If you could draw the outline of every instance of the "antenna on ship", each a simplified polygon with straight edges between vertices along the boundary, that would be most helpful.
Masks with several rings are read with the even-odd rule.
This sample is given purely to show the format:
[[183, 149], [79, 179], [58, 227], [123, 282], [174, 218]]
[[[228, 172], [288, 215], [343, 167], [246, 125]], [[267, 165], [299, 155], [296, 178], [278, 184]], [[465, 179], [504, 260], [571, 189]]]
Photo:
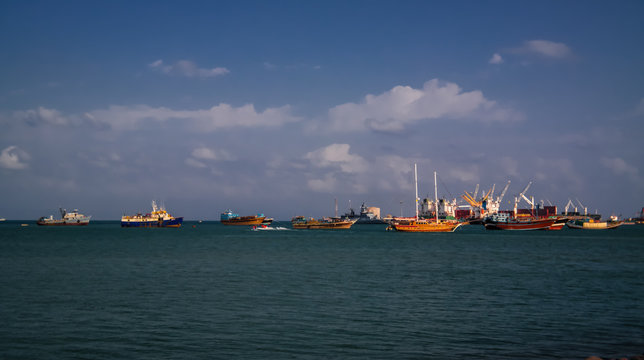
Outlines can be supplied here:
[[[438, 206], [437, 187], [437, 174], [435, 170], [434, 173], [434, 185], [436, 206], [435, 207], [435, 215], [436, 221], [438, 224]], [[478, 183], [477, 186], [476, 191], [478, 191]]]

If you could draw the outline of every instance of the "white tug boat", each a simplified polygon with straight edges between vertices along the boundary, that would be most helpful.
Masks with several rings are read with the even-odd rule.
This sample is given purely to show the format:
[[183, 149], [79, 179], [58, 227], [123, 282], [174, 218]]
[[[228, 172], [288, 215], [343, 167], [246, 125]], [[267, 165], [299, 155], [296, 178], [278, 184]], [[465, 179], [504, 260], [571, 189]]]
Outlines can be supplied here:
[[76, 209], [68, 213], [65, 209], [59, 208], [62, 219], [54, 219], [52, 214], [48, 217], [42, 217], [37, 220], [37, 225], [46, 226], [79, 226], [88, 225], [90, 221], [91, 216], [86, 216], [79, 213], [77, 209]]

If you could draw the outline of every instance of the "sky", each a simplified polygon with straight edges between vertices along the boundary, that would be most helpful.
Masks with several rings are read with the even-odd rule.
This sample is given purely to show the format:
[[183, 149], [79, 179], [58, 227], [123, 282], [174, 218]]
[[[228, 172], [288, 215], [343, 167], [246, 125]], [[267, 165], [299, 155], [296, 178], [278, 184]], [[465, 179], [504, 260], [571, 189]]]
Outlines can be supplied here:
[[171, 214], [189, 219], [216, 220], [226, 208], [244, 215], [259, 213], [285, 221], [296, 215], [319, 217], [335, 215], [335, 201], [341, 214], [362, 204], [381, 208], [381, 214], [414, 214], [414, 164], [418, 164], [419, 196], [433, 196], [435, 170], [439, 197], [460, 199], [464, 191], [488, 190], [496, 183], [496, 194], [511, 180], [502, 208], [512, 209], [511, 200], [531, 181], [528, 196], [563, 209], [569, 199], [603, 215], [635, 216], [644, 204], [644, 1], [142, 1], [0, 1], [0, 218], [31, 219], [58, 213], [58, 207], [77, 210], [98, 220], [114, 220], [125, 214], [149, 211], [152, 199], [165, 206]]

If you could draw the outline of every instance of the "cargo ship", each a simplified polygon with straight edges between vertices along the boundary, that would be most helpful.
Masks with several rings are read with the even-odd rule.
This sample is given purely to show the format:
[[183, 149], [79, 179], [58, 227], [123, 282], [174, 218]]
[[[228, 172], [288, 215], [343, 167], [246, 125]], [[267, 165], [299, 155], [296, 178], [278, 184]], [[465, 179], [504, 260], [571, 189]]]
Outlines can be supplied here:
[[358, 220], [356, 219], [346, 219], [334, 217], [332, 218], [323, 218], [319, 220], [312, 218], [307, 219], [306, 217], [302, 216], [297, 216], [292, 218], [291, 222], [294, 229], [350, 229], [353, 224]]
[[[242, 216], [234, 213], [229, 209], [221, 214], [220, 219], [221, 223], [225, 225], [259, 225], [263, 223], [266, 218], [264, 214], [260, 214], [248, 216]], [[269, 220], [272, 222], [272, 219]]]
[[124, 215], [121, 219], [121, 227], [167, 227], [176, 228], [181, 227], [183, 221], [183, 217], [174, 217], [167, 212], [164, 207], [158, 207], [155, 201], [152, 201], [152, 212], [144, 215], [138, 214], [130, 216]]
[[88, 225], [90, 221], [91, 216], [86, 216], [79, 213], [77, 209], [70, 212], [68, 212], [64, 209], [60, 208], [59, 210], [61, 214], [61, 219], [54, 219], [52, 214], [48, 217], [42, 217], [37, 220], [37, 225], [44, 226], [81, 226]]

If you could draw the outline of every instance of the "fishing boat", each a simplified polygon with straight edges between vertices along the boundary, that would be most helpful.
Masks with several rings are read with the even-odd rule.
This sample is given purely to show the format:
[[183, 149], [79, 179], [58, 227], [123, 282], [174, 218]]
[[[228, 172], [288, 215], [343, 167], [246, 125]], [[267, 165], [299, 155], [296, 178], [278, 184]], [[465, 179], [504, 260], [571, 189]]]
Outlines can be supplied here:
[[225, 225], [259, 225], [263, 223], [266, 217], [262, 214], [253, 215], [249, 216], [242, 216], [234, 213], [229, 209], [221, 214], [220, 219], [221, 223]]
[[545, 230], [550, 228], [555, 223], [556, 219], [554, 218], [517, 217], [513, 216], [508, 213], [497, 213], [487, 218], [484, 222], [485, 228], [489, 230], [514, 230], [518, 231], [533, 230]]
[[575, 229], [603, 230], [608, 229], [614, 229], [624, 224], [624, 222], [616, 219], [611, 219], [607, 221], [599, 221], [591, 219], [576, 219], [576, 220], [567, 221], [566, 225], [568, 228]]
[[121, 221], [121, 227], [167, 227], [176, 228], [181, 227], [183, 221], [183, 217], [174, 217], [167, 212], [164, 207], [158, 207], [155, 201], [152, 201], [152, 212], [144, 215], [138, 214], [130, 216], [126, 215], [122, 216]]
[[64, 209], [60, 208], [59, 210], [61, 214], [61, 219], [54, 219], [52, 214], [48, 217], [42, 217], [37, 220], [37, 225], [44, 226], [81, 226], [88, 225], [90, 221], [91, 216], [86, 216], [79, 213], [77, 209], [70, 212], [68, 212]]
[[356, 219], [346, 219], [334, 217], [330, 218], [326, 217], [318, 220], [313, 218], [307, 218], [303, 216], [297, 216], [292, 218], [291, 222], [293, 229], [350, 229], [353, 224], [358, 220]]
[[[402, 232], [453, 232], [461, 226], [467, 224], [467, 222], [461, 222], [454, 220], [438, 219], [438, 208], [435, 210], [435, 219], [419, 219], [418, 214], [418, 199], [417, 172], [417, 165], [414, 163], [415, 197], [415, 207], [416, 214], [414, 218], [409, 220], [393, 220], [388, 229], [391, 229]], [[436, 173], [434, 171], [435, 203], [438, 204]]]

